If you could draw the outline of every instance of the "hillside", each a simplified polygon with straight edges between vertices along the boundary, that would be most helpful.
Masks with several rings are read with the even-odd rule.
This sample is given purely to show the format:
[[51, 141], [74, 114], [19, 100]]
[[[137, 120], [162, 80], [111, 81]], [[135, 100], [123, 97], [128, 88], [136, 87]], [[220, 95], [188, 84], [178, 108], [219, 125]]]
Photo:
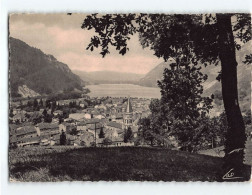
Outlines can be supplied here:
[[77, 75], [73, 74], [67, 65], [63, 63], [58, 61], [54, 56], [45, 54], [40, 50], [36, 48], [30, 46], [24, 42], [20, 40], [10, 37], [9, 40], [9, 54], [10, 58], [9, 63], [9, 71], [10, 89], [11, 97], [24, 97], [29, 94], [33, 96], [38, 95], [44, 95], [52, 93], [59, 92], [66, 90], [70, 90], [70, 91], [75, 89], [82, 90], [83, 82]]
[[[251, 42], [248, 42], [238, 51], [236, 56], [238, 65], [237, 67], [238, 87], [239, 102], [241, 110], [245, 112], [250, 109], [250, 105], [251, 99], [250, 101], [251, 87], [251, 66], [247, 65], [242, 62], [245, 58], [245, 55], [250, 53]], [[222, 101], [222, 97], [217, 97], [221, 92], [221, 83], [216, 80], [217, 75], [220, 70], [220, 66], [208, 66], [202, 71], [208, 75], [208, 79], [206, 83], [204, 85], [204, 95], [207, 96], [212, 95], [210, 94], [215, 94], [216, 99], [215, 101], [218, 105], [218, 99]], [[220, 101], [219, 104], [221, 103]]]
[[[251, 76], [251, 68], [249, 65], [245, 65], [242, 61], [245, 59], [245, 55], [251, 53], [250, 49], [251, 47], [251, 42], [249, 42], [242, 46], [241, 50], [237, 51], [237, 61], [238, 65], [237, 69], [238, 83], [238, 88], [241, 110], [244, 111], [248, 110], [250, 106], [250, 94], [251, 88], [250, 90], [251, 84], [250, 86]], [[218, 64], [218, 66], [210, 65], [212, 66], [203, 67], [202, 65], [202, 72], [208, 75], [208, 80], [204, 83], [203, 82], [204, 91], [203, 95], [208, 96], [212, 94], [221, 94], [221, 83], [218, 81], [216, 79], [221, 68]], [[161, 80], [162, 78], [164, 69], [168, 67], [171, 62], [172, 61], [167, 61], [169, 62], [163, 62], [158, 65], [148, 73], [139, 81], [139, 85], [150, 87], [157, 87], [157, 80]], [[220, 104], [214, 107], [218, 106], [223, 103], [220, 96], [220, 101], [214, 103]], [[219, 110], [224, 108], [218, 108]]]
[[18, 148], [9, 152], [9, 162], [10, 177], [11, 181], [33, 182], [50, 181], [220, 181], [221, 168], [224, 160], [221, 158], [189, 153], [180, 151], [176, 151], [163, 148], [120, 147], [112, 148], [81, 148], [59, 147], [42, 148], [40, 147], [31, 147], [29, 148]]
[[76, 70], [73, 70], [73, 72], [81, 78], [85, 83], [90, 84], [132, 84], [136, 84], [139, 80], [139, 79], [143, 77], [145, 75], [140, 74], [130, 73], [119, 72], [111, 71], [100, 71], [88, 72]]
[[144, 77], [139, 80], [139, 85], [149, 87], [158, 87], [157, 84], [157, 80], [158, 80], [162, 79], [163, 73], [165, 68], [168, 68], [171, 62], [172, 61], [167, 61], [169, 62], [163, 62], [159, 64], [145, 75]]

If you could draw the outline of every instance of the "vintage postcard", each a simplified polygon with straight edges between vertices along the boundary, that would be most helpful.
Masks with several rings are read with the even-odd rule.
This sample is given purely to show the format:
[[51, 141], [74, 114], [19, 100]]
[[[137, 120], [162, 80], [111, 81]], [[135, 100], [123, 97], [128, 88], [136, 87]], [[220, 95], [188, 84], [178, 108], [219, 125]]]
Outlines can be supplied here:
[[25, 13], [10, 13], [9, 18], [9, 35], [8, 39], [9, 53], [9, 181], [14, 182], [104, 181], [201, 181], [217, 182], [249, 181], [251, 177], [252, 151], [251, 100], [251, 15], [247, 13], [177, 14], [124, 13], [106, 14], [62, 13], [31, 14]]

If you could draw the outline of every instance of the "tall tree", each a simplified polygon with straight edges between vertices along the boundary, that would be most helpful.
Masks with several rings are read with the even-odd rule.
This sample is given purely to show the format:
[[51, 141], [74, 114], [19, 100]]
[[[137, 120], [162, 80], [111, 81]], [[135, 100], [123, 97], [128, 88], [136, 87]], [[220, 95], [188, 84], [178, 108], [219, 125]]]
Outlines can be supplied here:
[[[176, 136], [182, 149], [190, 151], [195, 151], [199, 149], [201, 144], [200, 137], [207, 128], [202, 127], [202, 121], [205, 120], [207, 114], [211, 107], [212, 99], [208, 97], [202, 97], [203, 89], [202, 83], [207, 79], [207, 75], [202, 74], [200, 71], [200, 67], [198, 68], [189, 64], [181, 66], [180, 64], [173, 64], [170, 69], [165, 69], [162, 80], [158, 81], [158, 85], [161, 89], [161, 100], [158, 113], [160, 113], [159, 116], [161, 124], [159, 128], [162, 129], [171, 135]], [[156, 113], [152, 113], [153, 117], [151, 118], [155, 118]], [[156, 105], [155, 108], [159, 108]], [[171, 127], [170, 130], [167, 128]]]
[[51, 106], [51, 101], [47, 99], [45, 103], [46, 108], [49, 108], [50, 110]]
[[48, 114], [44, 116], [44, 122], [49, 123], [53, 122], [52, 121], [53, 116], [50, 114]]
[[219, 37], [218, 40], [219, 52], [219, 56], [221, 63], [221, 75], [222, 93], [225, 111], [227, 116], [228, 126], [227, 137], [225, 147], [226, 155], [227, 169], [231, 169], [236, 166], [238, 173], [243, 162], [244, 151], [246, 136], [245, 131], [245, 127], [240, 109], [238, 100], [237, 77], [237, 64], [235, 52], [235, 46], [230, 14], [217, 14], [217, 19], [218, 33]]
[[58, 119], [59, 117], [59, 123], [60, 125], [63, 121], [64, 123], [64, 119], [63, 115], [59, 115]]
[[39, 102], [39, 105], [42, 109], [43, 107], [43, 102], [42, 97]]
[[143, 138], [145, 140], [149, 142], [150, 142], [151, 146], [153, 146], [154, 138], [153, 132], [151, 128], [151, 118], [149, 117], [145, 118], [143, 118], [139, 120], [139, 127], [138, 132], [139, 130], [140, 134], [139, 136]]
[[158, 145], [162, 145], [164, 141], [165, 137], [168, 137], [170, 133], [170, 125], [171, 117], [169, 112], [167, 112], [167, 106], [161, 105], [165, 103], [157, 99], [153, 99], [155, 100], [152, 100], [149, 106], [151, 113], [152, 114], [148, 117], [150, 121], [150, 129], [146, 131], [145, 132], [144, 137], [145, 137], [151, 141], [151, 145], [155, 144], [154, 143]]
[[51, 106], [51, 113], [52, 115], [55, 110], [57, 105], [56, 106], [56, 101], [52, 101]]
[[45, 108], [42, 113], [45, 118], [47, 115], [47, 110]]
[[36, 98], [35, 98], [33, 103], [33, 107], [35, 110], [38, 106], [38, 102]]
[[126, 143], [130, 141], [133, 137], [133, 135], [131, 127], [127, 127], [129, 128], [125, 131], [124, 136], [124, 142]]
[[105, 136], [105, 134], [103, 130], [103, 128], [102, 126], [99, 134], [99, 138], [104, 138]]
[[[100, 46], [102, 49], [101, 54], [103, 57], [109, 54], [109, 47], [113, 46], [123, 55], [128, 51], [127, 42], [134, 33], [138, 32], [141, 43], [143, 47], [150, 47], [155, 53], [156, 57], [162, 57], [166, 60], [175, 56], [180, 55], [180, 63], [189, 62], [195, 65], [199, 63], [206, 65], [213, 64], [217, 65], [220, 60], [221, 64], [221, 69], [222, 95], [228, 123], [228, 127], [227, 140], [225, 146], [225, 156], [226, 162], [224, 169], [230, 174], [225, 174], [223, 178], [228, 180], [227, 176], [232, 175], [231, 179], [234, 178], [243, 171], [242, 164], [244, 153], [243, 151], [245, 142], [245, 129], [238, 102], [237, 87], [237, 66], [235, 50], [240, 48], [239, 42], [246, 42], [251, 40], [251, 18], [250, 14], [236, 14], [180, 15], [174, 14], [170, 15], [160, 14], [113, 14], [101, 15], [93, 14], [86, 17], [81, 27], [89, 30], [94, 28], [97, 34], [91, 38], [91, 41], [87, 48], [92, 51]], [[245, 63], [251, 63], [251, 54], [246, 56]], [[186, 49], [190, 51], [188, 56], [184, 55]], [[240, 39], [236, 42], [234, 38]], [[232, 18], [234, 21], [232, 26]]]
[[64, 131], [62, 129], [62, 132], [60, 136], [60, 145], [66, 145], [66, 135]]

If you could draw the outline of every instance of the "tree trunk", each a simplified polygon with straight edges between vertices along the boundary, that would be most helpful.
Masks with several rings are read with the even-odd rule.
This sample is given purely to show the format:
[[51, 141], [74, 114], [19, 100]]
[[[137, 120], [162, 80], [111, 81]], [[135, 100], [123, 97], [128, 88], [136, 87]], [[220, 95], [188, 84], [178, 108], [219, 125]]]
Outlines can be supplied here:
[[231, 22], [231, 14], [217, 14], [217, 21], [219, 37], [218, 39], [219, 49], [219, 56], [221, 63], [221, 73], [222, 93], [225, 111], [227, 116], [228, 128], [226, 139], [225, 148], [225, 162], [224, 167], [226, 172], [235, 169], [233, 178], [241, 173], [243, 165], [244, 154], [244, 150], [246, 138], [245, 131], [245, 127], [240, 109], [238, 100], [237, 79], [237, 66], [235, 50], [234, 39]]

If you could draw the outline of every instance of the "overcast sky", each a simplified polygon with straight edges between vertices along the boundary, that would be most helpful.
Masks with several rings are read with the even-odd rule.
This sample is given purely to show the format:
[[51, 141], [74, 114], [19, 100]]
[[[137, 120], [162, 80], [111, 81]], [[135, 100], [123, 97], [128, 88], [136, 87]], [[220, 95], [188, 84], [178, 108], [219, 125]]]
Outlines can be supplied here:
[[137, 73], [144, 74], [149, 71], [162, 61], [162, 60], [153, 55], [153, 52], [147, 48], [143, 49], [142, 48], [138, 40], [138, 36], [134, 35], [129, 42], [130, 51], [124, 56], [119, 55], [118, 52], [111, 48], [110, 51], [111, 53], [104, 58], [99, 54], [99, 49], [92, 52], [85, 49], [89, 42], [92, 35], [94, 35], [94, 31], [90, 31], [81, 29], [81, 24], [86, 15], [82, 14], [72, 14], [71, 16], [66, 14], [12, 14], [9, 18], [9, 26], [10, 36], [21, 40], [34, 47], [41, 49], [44, 53], [53, 55], [60, 61], [67, 64], [72, 70], [93, 71], [107, 70], [114, 71]]

